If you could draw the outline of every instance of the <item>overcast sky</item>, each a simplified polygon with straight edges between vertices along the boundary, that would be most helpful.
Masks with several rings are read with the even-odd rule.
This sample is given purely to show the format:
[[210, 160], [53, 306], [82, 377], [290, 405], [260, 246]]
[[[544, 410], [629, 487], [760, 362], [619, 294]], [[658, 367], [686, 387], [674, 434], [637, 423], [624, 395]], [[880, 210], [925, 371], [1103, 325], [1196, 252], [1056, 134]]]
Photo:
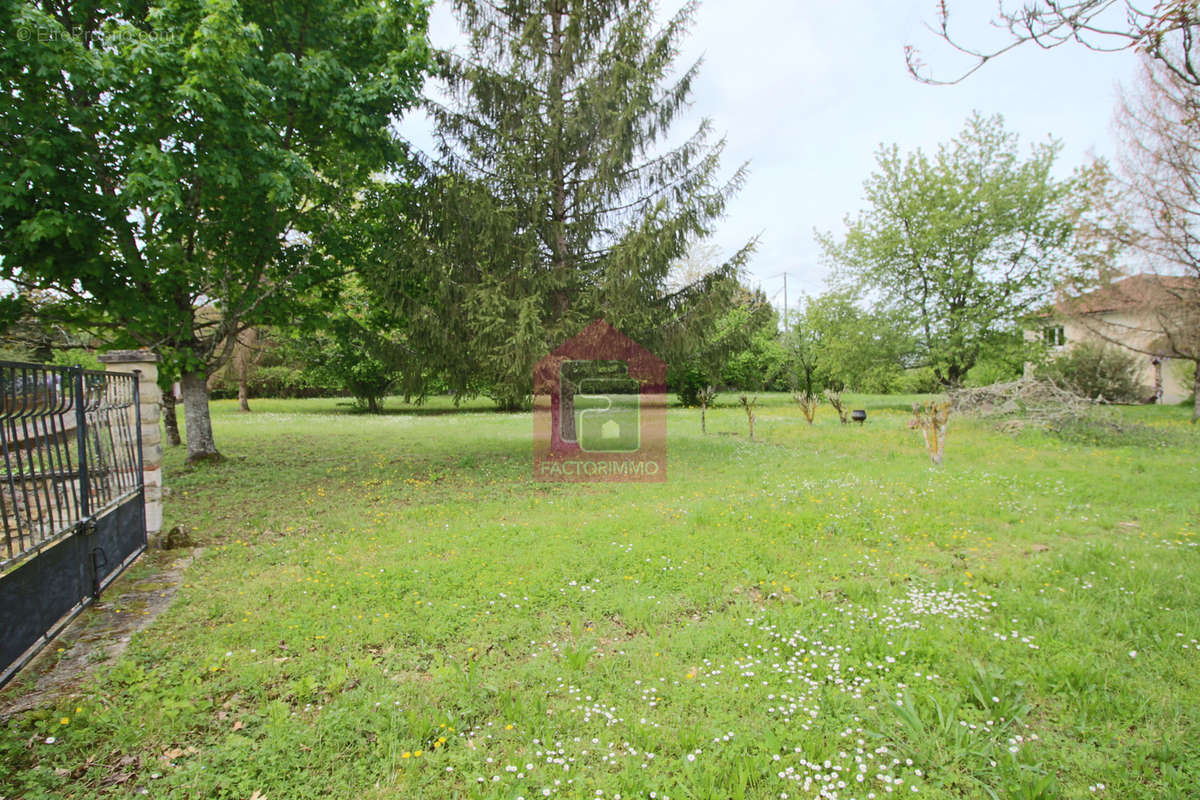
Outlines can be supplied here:
[[[1048, 51], [1025, 47], [996, 60], [957, 86], [927, 86], [914, 81], [905, 71], [904, 45], [916, 44], [933, 72], [950, 77], [962, 61], [924, 26], [934, 20], [934, 0], [704, 0], [679, 64], [704, 57], [690, 114], [678, 123], [678, 134], [693, 130], [701, 118], [712, 118], [715, 134], [727, 137], [726, 170], [749, 161], [749, 179], [720, 224], [716, 242], [730, 254], [755, 234], [762, 237], [747, 280], [762, 287], [777, 305], [782, 303], [782, 272], [788, 272], [788, 303], [794, 308], [800, 293], [821, 293], [828, 270], [813, 239], [813, 230], [842, 232], [844, 216], [862, 208], [862, 184], [874, 167], [875, 151], [881, 143], [931, 150], [958, 133], [972, 110], [1004, 116], [1009, 129], [1020, 134], [1023, 148], [1052, 136], [1064, 143], [1057, 171], [1064, 176], [1094, 155], [1111, 157], [1115, 151], [1111, 121], [1119, 83], [1131, 83], [1138, 65], [1133, 53], [1097, 54], [1077, 46]], [[984, 0], [950, 0], [952, 28], [971, 44], [998, 40], [986, 14], [996, 6]], [[433, 45], [446, 48], [460, 39], [444, 0], [437, 1], [431, 21]], [[405, 121], [403, 131], [419, 143], [426, 139], [419, 116]], [[658, 5], [666, 13], [677, 5], [669, 0]]]

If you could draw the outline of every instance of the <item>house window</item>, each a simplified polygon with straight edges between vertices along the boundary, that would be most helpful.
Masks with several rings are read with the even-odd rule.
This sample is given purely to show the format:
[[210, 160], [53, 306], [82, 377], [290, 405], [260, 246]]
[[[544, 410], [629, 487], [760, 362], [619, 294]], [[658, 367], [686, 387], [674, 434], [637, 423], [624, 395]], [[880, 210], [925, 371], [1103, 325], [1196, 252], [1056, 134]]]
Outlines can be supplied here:
[[1051, 347], [1060, 347], [1066, 344], [1064, 329], [1062, 326], [1052, 326], [1043, 329], [1043, 335], [1045, 343]]

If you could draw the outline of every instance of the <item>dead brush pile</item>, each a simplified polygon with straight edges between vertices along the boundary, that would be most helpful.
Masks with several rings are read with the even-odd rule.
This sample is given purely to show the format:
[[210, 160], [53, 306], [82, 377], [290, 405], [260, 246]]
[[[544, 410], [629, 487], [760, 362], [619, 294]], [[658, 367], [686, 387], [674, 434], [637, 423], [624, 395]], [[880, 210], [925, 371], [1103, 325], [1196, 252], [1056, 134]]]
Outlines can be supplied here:
[[1012, 434], [1031, 427], [1057, 432], [1084, 419], [1092, 418], [1096, 409], [1095, 402], [1065, 389], [1050, 381], [1030, 378], [981, 387], [952, 390], [949, 394], [952, 411], [957, 414], [969, 415], [993, 421], [998, 430]]

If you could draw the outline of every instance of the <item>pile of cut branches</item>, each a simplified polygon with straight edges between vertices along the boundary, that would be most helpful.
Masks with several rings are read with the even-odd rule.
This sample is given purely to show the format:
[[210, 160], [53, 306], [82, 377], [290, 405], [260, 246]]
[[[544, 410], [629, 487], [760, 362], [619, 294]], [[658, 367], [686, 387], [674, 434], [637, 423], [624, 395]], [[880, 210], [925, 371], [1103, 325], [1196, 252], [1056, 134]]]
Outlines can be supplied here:
[[956, 389], [949, 393], [951, 408], [956, 413], [994, 420], [998, 430], [1015, 433], [1029, 427], [1033, 427], [1056, 431], [1091, 414], [1095, 405], [1093, 401], [1069, 391], [1050, 381], [1029, 378], [975, 388]]

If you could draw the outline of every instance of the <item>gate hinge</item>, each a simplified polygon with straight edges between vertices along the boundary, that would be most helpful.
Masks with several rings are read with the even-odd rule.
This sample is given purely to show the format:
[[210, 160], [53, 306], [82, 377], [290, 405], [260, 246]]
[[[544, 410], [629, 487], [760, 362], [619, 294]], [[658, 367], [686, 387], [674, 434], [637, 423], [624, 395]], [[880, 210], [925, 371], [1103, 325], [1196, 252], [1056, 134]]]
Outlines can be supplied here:
[[88, 517], [79, 521], [78, 526], [79, 533], [89, 536], [95, 534], [98, 528], [98, 524], [95, 517]]

